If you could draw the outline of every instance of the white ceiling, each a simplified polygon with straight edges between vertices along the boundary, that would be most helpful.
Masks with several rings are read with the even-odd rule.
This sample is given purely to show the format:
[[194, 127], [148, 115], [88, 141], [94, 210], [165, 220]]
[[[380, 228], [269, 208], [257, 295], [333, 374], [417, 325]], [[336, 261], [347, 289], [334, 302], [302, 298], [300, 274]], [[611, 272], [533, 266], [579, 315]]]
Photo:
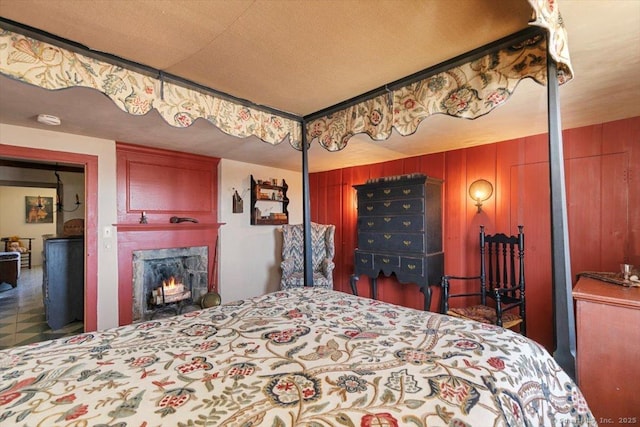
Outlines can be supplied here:
[[[478, 47], [526, 27], [530, 10], [527, 1], [449, 0], [336, 0], [314, 1], [267, 0], [136, 0], [95, 0], [86, 3], [75, 0], [0, 0], [0, 16], [103, 52], [142, 64], [256, 103], [300, 115], [310, 114]], [[0, 123], [45, 128], [34, 119], [40, 112], [61, 117], [62, 126], [46, 129], [220, 157], [292, 170], [301, 170], [301, 154], [285, 143], [273, 146], [253, 138], [241, 139], [225, 135], [203, 119], [186, 129], [169, 127], [154, 111], [142, 117], [131, 116], [118, 109], [106, 96], [85, 87], [50, 92], [0, 76]], [[575, 78], [560, 88], [563, 128], [570, 128], [640, 115], [640, 82], [637, 77], [640, 66], [640, 0], [560, 0], [559, 5], [569, 36], [569, 44]], [[354, 136], [344, 150], [331, 154], [314, 143], [309, 153], [309, 167], [312, 172], [383, 161], [504, 140], [546, 132], [546, 88], [524, 80], [510, 101], [490, 114], [472, 121], [441, 116], [428, 118], [414, 135], [375, 142], [365, 135]]]

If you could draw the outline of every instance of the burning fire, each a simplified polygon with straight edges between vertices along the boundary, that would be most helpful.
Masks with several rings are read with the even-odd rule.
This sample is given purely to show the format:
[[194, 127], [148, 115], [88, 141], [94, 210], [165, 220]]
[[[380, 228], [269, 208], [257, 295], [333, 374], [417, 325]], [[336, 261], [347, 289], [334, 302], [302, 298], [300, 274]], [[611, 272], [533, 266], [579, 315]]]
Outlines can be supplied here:
[[189, 290], [185, 290], [184, 284], [181, 283], [175, 279], [172, 275], [168, 280], [163, 280], [162, 285], [154, 290], [155, 302], [157, 305], [180, 301], [191, 297], [191, 293]]
[[182, 283], [176, 283], [176, 281], [175, 277], [171, 276], [168, 281], [164, 280], [162, 282], [162, 286], [164, 289], [164, 293], [167, 294], [171, 294], [176, 293], [179, 289], [179, 291], [183, 291], [184, 287], [183, 287]]

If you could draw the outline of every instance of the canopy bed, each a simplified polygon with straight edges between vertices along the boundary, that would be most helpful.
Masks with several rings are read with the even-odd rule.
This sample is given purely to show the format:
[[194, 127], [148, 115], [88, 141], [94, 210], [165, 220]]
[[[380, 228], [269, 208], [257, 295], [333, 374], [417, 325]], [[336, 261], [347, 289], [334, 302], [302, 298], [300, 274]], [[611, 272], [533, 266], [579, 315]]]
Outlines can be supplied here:
[[[548, 0], [529, 0], [533, 15], [530, 28], [404, 78], [385, 85], [331, 107], [303, 117], [255, 104], [162, 72], [88, 49], [68, 41], [4, 20], [0, 21], [0, 74], [51, 90], [81, 86], [96, 89], [111, 99], [118, 107], [129, 114], [142, 115], [154, 108], [170, 125], [187, 128], [198, 118], [205, 119], [222, 131], [238, 137], [254, 136], [267, 143], [278, 144], [287, 139], [292, 146], [301, 151], [304, 198], [303, 202], [305, 241], [305, 283], [312, 286], [311, 231], [307, 148], [315, 138], [327, 150], [338, 151], [345, 147], [350, 137], [358, 133], [366, 133], [375, 140], [385, 140], [394, 129], [401, 135], [411, 135], [423, 120], [434, 114], [445, 114], [456, 117], [472, 119], [488, 113], [508, 99], [522, 79], [529, 78], [548, 86], [549, 142], [551, 189], [555, 325], [557, 342], [554, 357], [570, 378], [574, 376], [575, 352], [574, 320], [570, 294], [571, 288], [558, 86], [573, 77], [568, 51], [567, 39], [556, 2]], [[87, 357], [81, 344], [88, 340], [108, 346], [119, 343], [118, 335], [134, 337], [141, 329], [138, 325], [99, 334], [78, 336], [78, 360]], [[184, 388], [168, 393], [163, 381], [174, 381], [167, 376], [158, 387], [158, 402], [163, 402], [161, 414], [167, 415], [190, 399]], [[31, 363], [28, 348], [2, 353], [4, 366], [18, 367], [21, 356], [25, 364]], [[16, 378], [12, 385], [2, 392], [12, 401], [22, 392], [15, 391], [45, 378], [41, 377]], [[124, 391], [121, 397], [122, 408], [112, 413], [129, 413], [144, 397]], [[49, 345], [70, 352], [71, 341], [46, 344], [33, 348], [33, 356]], [[448, 321], [425, 314], [425, 324], [433, 324], [432, 333]], [[50, 370], [45, 376], [76, 375], [77, 368]], [[315, 380], [298, 377], [292, 385], [299, 388], [303, 382], [314, 390]], [[219, 314], [205, 312], [195, 315], [223, 319], [225, 310], [232, 311], [234, 306], [228, 306]], [[550, 360], [535, 362], [543, 372], [550, 372]], [[322, 347], [322, 352], [335, 350], [336, 340], [329, 340]], [[12, 405], [17, 407], [34, 395], [29, 391]], [[103, 353], [102, 345], [85, 349], [97, 356]], [[292, 347], [287, 357], [293, 357], [303, 347]], [[498, 390], [494, 384], [485, 383], [485, 387], [495, 394]], [[344, 299], [350, 304], [367, 304], [359, 299]], [[476, 361], [465, 359], [469, 369], [475, 369]], [[328, 384], [338, 384], [339, 379], [327, 377]], [[168, 321], [162, 328], [169, 332], [173, 321]], [[5, 416], [22, 417], [12, 409]], [[268, 399], [286, 398], [273, 392]], [[475, 328], [455, 321], [455, 327]], [[242, 351], [246, 354], [253, 348], [248, 343]], [[60, 396], [64, 403], [77, 397]], [[466, 380], [456, 385], [466, 387], [472, 384]], [[592, 419], [587, 416], [581, 422], [591, 425]], [[213, 379], [206, 379], [203, 383], [209, 388]], [[238, 372], [233, 381], [246, 377]], [[200, 360], [197, 370], [208, 364]], [[192, 382], [187, 377], [180, 377], [179, 381]], [[572, 416], [588, 413], [575, 410]], [[407, 371], [400, 370], [396, 375], [405, 376]], [[123, 354], [134, 351], [122, 347]], [[269, 384], [278, 385], [275, 376]], [[461, 415], [467, 415], [467, 409], [461, 409]], [[500, 399], [513, 395], [505, 392]], [[449, 337], [449, 347], [456, 340]], [[291, 294], [283, 294], [283, 298], [292, 298]], [[423, 404], [404, 402], [408, 406]], [[98, 375], [111, 375], [111, 370]], [[357, 380], [351, 384], [359, 389]], [[347, 395], [334, 389], [341, 397]], [[320, 413], [328, 408], [316, 408]], [[507, 342], [517, 339], [509, 336]]]

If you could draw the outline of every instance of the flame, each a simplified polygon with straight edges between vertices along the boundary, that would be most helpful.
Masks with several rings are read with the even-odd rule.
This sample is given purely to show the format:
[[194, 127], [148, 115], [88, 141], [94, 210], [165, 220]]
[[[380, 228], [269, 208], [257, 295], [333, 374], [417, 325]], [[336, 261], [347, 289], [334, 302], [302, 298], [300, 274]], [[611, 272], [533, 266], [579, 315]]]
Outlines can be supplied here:
[[175, 277], [171, 276], [168, 281], [163, 280], [162, 282], [162, 286], [166, 289], [164, 290], [169, 290], [173, 289], [177, 286], [176, 282]]
[[181, 292], [185, 289], [181, 282], [176, 280], [172, 275], [168, 280], [162, 280], [162, 288], [158, 287], [158, 291], [164, 293], [165, 295], [169, 295]]
[[163, 280], [161, 285], [154, 289], [153, 294], [153, 304], [160, 305], [171, 303], [175, 303], [191, 297], [191, 290], [185, 290], [184, 284], [173, 276], [172, 276], [166, 280]]

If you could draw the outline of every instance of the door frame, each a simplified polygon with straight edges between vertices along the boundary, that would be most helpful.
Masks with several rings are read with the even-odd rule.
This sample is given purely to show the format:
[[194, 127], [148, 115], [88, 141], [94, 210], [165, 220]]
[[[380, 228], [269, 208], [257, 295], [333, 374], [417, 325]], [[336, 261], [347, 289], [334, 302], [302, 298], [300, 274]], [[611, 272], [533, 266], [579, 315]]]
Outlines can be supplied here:
[[97, 223], [98, 217], [97, 213], [98, 199], [98, 156], [92, 155], [23, 147], [0, 144], [2, 148], [2, 156], [27, 161], [37, 161], [70, 163], [84, 166], [85, 190], [85, 231], [84, 242], [85, 246], [84, 309], [84, 332], [97, 331], [97, 293], [98, 271]]

